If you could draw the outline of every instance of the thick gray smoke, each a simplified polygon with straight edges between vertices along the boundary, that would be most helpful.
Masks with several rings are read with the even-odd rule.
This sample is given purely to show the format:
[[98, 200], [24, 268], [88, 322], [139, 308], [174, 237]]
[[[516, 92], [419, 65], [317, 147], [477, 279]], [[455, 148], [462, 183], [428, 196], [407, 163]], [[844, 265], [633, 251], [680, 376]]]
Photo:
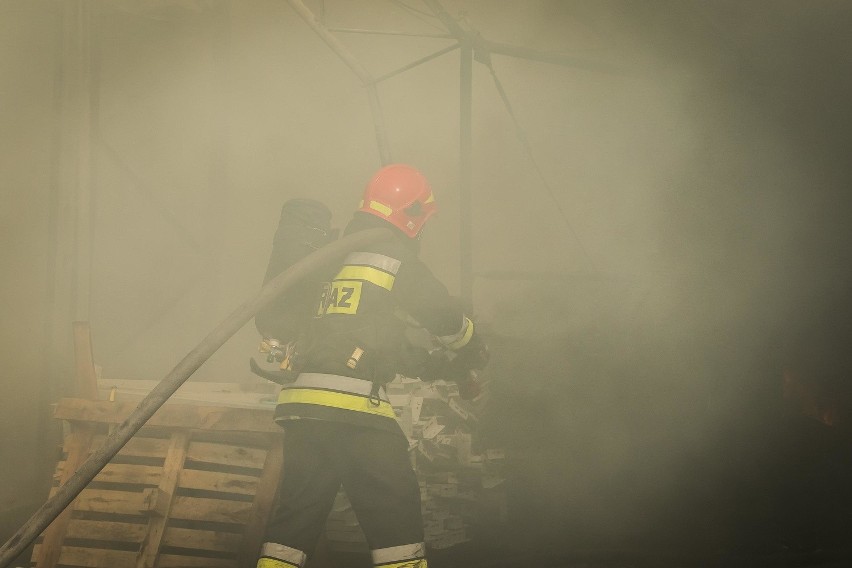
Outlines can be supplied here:
[[[481, 51], [473, 68], [473, 309], [492, 344], [493, 362], [487, 373], [495, 398], [483, 435], [515, 450], [515, 509], [522, 518], [540, 511], [555, 534], [637, 537], [636, 526], [672, 526], [684, 485], [727, 427], [749, 415], [754, 401], [778, 395], [784, 340], [820, 313], [845, 309], [849, 284], [848, 159], [850, 90], [849, 8], [844, 2], [688, 2], [446, 0], [447, 11], [489, 39], [602, 64], [599, 71], [492, 54], [490, 64], [511, 106], [511, 115]], [[346, 224], [368, 177], [380, 164], [366, 90], [342, 62], [284, 2], [126, 2], [91, 5], [92, 52], [90, 233], [80, 236], [91, 259], [87, 313], [104, 377], [159, 379], [218, 322], [259, 288], [282, 202], [291, 197], [313, 197], [330, 205], [337, 227]], [[3, 363], [35, 385], [20, 398], [59, 395], [35, 337], [55, 336], [55, 267], [75, 261], [58, 240], [64, 212], [54, 193], [63, 183], [55, 162], [71, 135], [65, 95], [73, 70], [64, 69], [62, 9], [7, 1], [0, 6], [0, 158], [4, 171], [4, 260], [12, 261], [4, 279]], [[423, 256], [454, 293], [459, 290], [459, 55], [453, 51], [378, 84], [393, 160], [417, 165], [432, 180], [440, 211], [424, 235]], [[305, 2], [332, 28], [369, 29], [435, 36], [444, 29], [417, 1]], [[451, 44], [446, 38], [335, 33], [376, 78]], [[249, 381], [247, 359], [259, 338], [249, 324], [198, 372], [197, 380]], [[3, 420], [4, 435], [18, 419]]]

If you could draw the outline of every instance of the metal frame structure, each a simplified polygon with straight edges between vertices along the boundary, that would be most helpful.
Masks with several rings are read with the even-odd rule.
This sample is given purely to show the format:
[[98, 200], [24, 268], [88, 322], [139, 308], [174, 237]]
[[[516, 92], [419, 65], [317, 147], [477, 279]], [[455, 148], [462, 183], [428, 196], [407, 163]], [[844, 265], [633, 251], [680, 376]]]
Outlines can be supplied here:
[[[377, 142], [382, 165], [392, 161], [376, 85], [380, 82], [455, 50], [460, 49], [460, 121], [459, 126], [460, 146], [459, 169], [460, 229], [460, 270], [461, 296], [468, 308], [472, 308], [474, 276], [488, 277], [489, 272], [475, 273], [473, 269], [472, 240], [472, 127], [473, 105], [472, 86], [474, 61], [485, 64], [489, 69], [499, 94], [513, 122], [517, 135], [545, 188], [582, 251], [593, 272], [597, 272], [596, 266], [554, 195], [534, 157], [525, 135], [513, 111], [507, 95], [491, 63], [491, 54], [500, 55], [605, 73], [624, 73], [620, 67], [604, 62], [587, 60], [560, 53], [542, 51], [490, 40], [482, 36], [480, 32], [467, 21], [450, 15], [439, 0], [421, 0], [428, 12], [417, 10], [399, 0], [389, 0], [412, 11], [435, 18], [445, 27], [447, 33], [435, 34], [413, 34], [401, 32], [327, 27], [324, 22], [325, 2], [321, 1], [320, 7], [323, 18], [319, 18], [300, 0], [286, 0], [297, 13], [358, 77], [367, 91], [376, 132]], [[456, 40], [453, 44], [377, 78], [373, 78], [366, 69], [333, 34], [334, 32], [426, 37]], [[501, 278], [513, 277], [504, 273]], [[516, 275], [526, 279], [530, 275]]]
[[[130, 345], [188, 293], [201, 277], [210, 271], [216, 252], [201, 255], [201, 244], [150, 187], [119, 148], [106, 139], [101, 122], [99, 30], [104, 8], [90, 0], [74, 0], [61, 7], [61, 38], [57, 46], [58, 54], [57, 135], [55, 140], [54, 195], [51, 212], [54, 235], [52, 294], [54, 317], [48, 334], [53, 345], [66, 345], [65, 352], [71, 352], [67, 332], [70, 321], [89, 320], [91, 278], [99, 170], [109, 163], [128, 181], [128, 189], [142, 197], [152, 210], [172, 227], [179, 242], [193, 250], [200, 263], [193, 274], [161, 304], [139, 328], [130, 332], [122, 344]], [[353, 72], [366, 90], [381, 164], [391, 163], [392, 157], [377, 85], [453, 51], [459, 50], [460, 105], [459, 126], [460, 287], [463, 300], [472, 308], [474, 278], [492, 278], [492, 271], [474, 272], [472, 245], [473, 194], [471, 161], [473, 146], [472, 126], [474, 61], [487, 66], [526, 155], [594, 272], [595, 267], [541, 171], [491, 62], [492, 54], [605, 73], [622, 73], [621, 69], [609, 63], [582, 59], [561, 53], [541, 51], [491, 40], [483, 36], [468, 20], [450, 15], [439, 0], [421, 0], [421, 9], [399, 0], [388, 0], [440, 29], [437, 33], [411, 33], [395, 31], [328, 27], [325, 22], [326, 1], [320, 0], [320, 18], [300, 0], [287, 0], [288, 4]], [[451, 44], [381, 76], [373, 76], [334, 34], [338, 33], [425, 37], [450, 40]], [[211, 158], [210, 185], [221, 194], [227, 182], [223, 159]], [[212, 51], [217, 66], [227, 55], [227, 32], [215, 35], [226, 42]], [[218, 155], [226, 151], [227, 127], [223, 125], [220, 138]], [[216, 6], [216, 18], [228, 16], [225, 3]], [[529, 278], [530, 274], [513, 275], [503, 272], [500, 279]]]

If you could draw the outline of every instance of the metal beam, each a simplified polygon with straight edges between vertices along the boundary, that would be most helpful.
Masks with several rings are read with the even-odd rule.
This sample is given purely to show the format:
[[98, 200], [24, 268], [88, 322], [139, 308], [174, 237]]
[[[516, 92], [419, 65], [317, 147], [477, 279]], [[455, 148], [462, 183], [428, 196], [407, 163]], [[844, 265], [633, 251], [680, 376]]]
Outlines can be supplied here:
[[301, 0], [287, 0], [288, 3], [309, 26], [341, 59], [359, 79], [366, 88], [373, 118], [377, 143], [381, 161], [383, 165], [392, 163], [383, 116], [375, 83], [370, 73], [328, 29], [304, 4]]
[[460, 46], [459, 42], [454, 44], [436, 52], [424, 57], [393, 71], [374, 79], [374, 83], [378, 83], [395, 76], [401, 73], [456, 49]]
[[429, 6], [450, 32], [460, 40], [466, 40], [472, 44], [474, 51], [482, 53], [484, 57], [491, 53], [588, 70], [609, 73], [624, 74], [625, 70], [616, 65], [604, 62], [583, 59], [561, 53], [544, 51], [485, 39], [476, 30], [466, 29], [444, 9], [439, 0], [422, 0]]
[[429, 34], [405, 32], [391, 31], [373, 30], [353, 28], [326, 28], [331, 32], [376, 35], [386, 35], [427, 38], [452, 39], [455, 37], [449, 34]]
[[557, 52], [550, 52], [519, 46], [487, 40], [477, 35], [475, 41], [475, 49], [484, 51], [491, 54], [497, 54], [568, 67], [590, 71], [622, 75], [627, 73], [625, 68], [605, 62], [584, 59]]
[[422, 0], [428, 6], [439, 20], [444, 24], [451, 34], [461, 40], [467, 39], [470, 40], [470, 32], [462, 28], [462, 26], [446, 11], [438, 0]]

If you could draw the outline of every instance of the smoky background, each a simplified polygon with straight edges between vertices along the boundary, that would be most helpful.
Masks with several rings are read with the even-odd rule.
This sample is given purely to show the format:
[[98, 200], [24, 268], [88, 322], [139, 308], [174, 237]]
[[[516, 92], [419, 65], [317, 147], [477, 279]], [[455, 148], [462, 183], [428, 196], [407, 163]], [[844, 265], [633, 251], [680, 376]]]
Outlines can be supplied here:
[[[722, 537], [687, 513], [705, 504], [724, 475], [711, 466], [723, 459], [733, 432], [757, 432], [778, 394], [787, 338], [817, 327], [826, 313], [842, 321], [849, 308], [849, 189], [850, 7], [842, 2], [447, 1], [444, 6], [491, 39], [617, 66], [617, 72], [566, 67], [493, 55], [491, 61], [527, 143], [525, 147], [485, 65], [473, 63], [473, 311], [493, 350], [486, 374], [493, 400], [483, 420], [483, 442], [508, 446], [513, 457], [511, 529], [521, 545], [561, 551], [566, 534], [592, 543], [667, 542], [675, 526], [702, 545]], [[70, 360], [54, 339], [63, 335], [61, 274], [83, 274], [96, 359], [105, 378], [158, 379], [261, 283], [281, 205], [287, 198], [311, 196], [330, 205], [336, 227], [344, 227], [379, 159], [365, 88], [284, 2], [94, 2], [88, 33], [95, 59], [86, 74], [68, 68], [62, 9], [51, 2], [0, 2], [0, 161], [3, 173], [3, 352], [9, 394], [3, 415], [3, 507], [17, 515], [41, 503], [43, 471], [53, 460], [48, 404], [67, 391]], [[459, 60], [454, 51], [379, 84], [379, 92], [393, 160], [420, 167], [432, 183], [440, 210], [424, 234], [423, 257], [454, 294], [459, 291]], [[440, 34], [440, 24], [413, 1], [327, 2], [305, 2], [331, 26]], [[340, 33], [340, 40], [378, 77], [450, 44], [446, 39]], [[80, 173], [60, 157], [77, 151], [81, 128], [91, 132], [89, 221], [84, 254], [66, 244], [66, 179]], [[199, 370], [193, 380], [252, 381], [247, 362], [259, 339], [249, 324]], [[63, 95], [81, 75], [94, 86], [84, 113]], [[836, 337], [824, 359], [846, 351], [848, 343]]]

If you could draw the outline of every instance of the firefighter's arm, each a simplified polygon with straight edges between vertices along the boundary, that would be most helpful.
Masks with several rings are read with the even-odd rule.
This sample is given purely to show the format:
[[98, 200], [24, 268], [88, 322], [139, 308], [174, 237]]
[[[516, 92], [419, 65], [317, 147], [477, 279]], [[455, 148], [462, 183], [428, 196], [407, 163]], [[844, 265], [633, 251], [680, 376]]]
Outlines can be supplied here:
[[471, 318], [465, 315], [459, 300], [449, 294], [445, 286], [435, 278], [426, 266], [418, 262], [402, 266], [397, 279], [402, 307], [409, 313], [439, 341], [448, 352], [449, 357], [441, 356], [445, 367], [438, 372], [458, 383], [462, 396], [473, 398], [478, 394], [478, 384], [475, 377], [475, 371], [484, 368], [488, 361], [489, 355], [488, 349]]
[[450, 335], [436, 337], [446, 348], [454, 352], [455, 356], [452, 361], [456, 369], [464, 371], [480, 370], [485, 367], [489, 359], [488, 347], [476, 329], [474, 322], [464, 315], [462, 325], [457, 333]]
[[457, 382], [460, 395], [464, 400], [473, 400], [481, 394], [481, 386], [477, 378], [477, 372], [485, 367], [488, 362], [490, 355], [487, 345], [476, 331], [474, 322], [465, 316], [462, 328], [458, 334], [438, 338], [449, 349], [453, 351], [455, 355], [448, 365], [448, 376]]

